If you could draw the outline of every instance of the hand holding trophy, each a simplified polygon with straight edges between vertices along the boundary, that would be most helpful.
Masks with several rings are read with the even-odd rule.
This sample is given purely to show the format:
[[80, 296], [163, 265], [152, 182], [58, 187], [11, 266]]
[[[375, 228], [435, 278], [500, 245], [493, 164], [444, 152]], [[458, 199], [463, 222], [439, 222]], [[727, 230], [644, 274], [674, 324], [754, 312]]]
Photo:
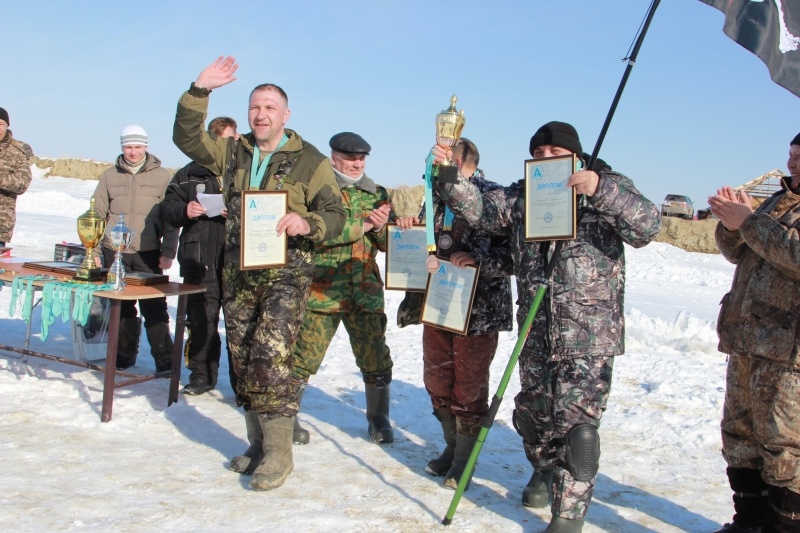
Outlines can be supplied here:
[[120, 214], [119, 220], [115, 226], [109, 231], [109, 237], [112, 247], [115, 252], [115, 259], [109, 270], [107, 278], [107, 283], [112, 284], [114, 290], [120, 290], [125, 287], [125, 269], [121, 254], [128, 248], [133, 238], [134, 234], [133, 230], [129, 229], [124, 220], [125, 214]]
[[[456, 108], [457, 97], [454, 95], [450, 98], [451, 104], [449, 108], [436, 115], [436, 144], [447, 149], [452, 149], [460, 138], [465, 123], [465, 119], [463, 110], [459, 111]], [[441, 162], [441, 163], [434, 165], [433, 171], [434, 177], [437, 181], [444, 183], [457, 183], [458, 168], [454, 163], [447, 159]]]

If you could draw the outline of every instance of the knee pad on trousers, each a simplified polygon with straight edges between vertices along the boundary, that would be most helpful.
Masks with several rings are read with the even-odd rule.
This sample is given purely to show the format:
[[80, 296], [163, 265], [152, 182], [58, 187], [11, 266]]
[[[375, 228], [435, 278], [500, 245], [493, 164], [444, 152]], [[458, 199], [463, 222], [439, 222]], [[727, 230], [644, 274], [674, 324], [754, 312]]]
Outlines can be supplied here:
[[533, 423], [526, 420], [519, 415], [517, 409], [514, 409], [512, 416], [512, 420], [514, 427], [519, 435], [522, 437], [525, 442], [530, 443], [536, 442], [537, 431]]
[[566, 468], [575, 479], [582, 482], [590, 481], [597, 473], [599, 469], [600, 443], [597, 428], [590, 424], [579, 424], [571, 429], [564, 439]]

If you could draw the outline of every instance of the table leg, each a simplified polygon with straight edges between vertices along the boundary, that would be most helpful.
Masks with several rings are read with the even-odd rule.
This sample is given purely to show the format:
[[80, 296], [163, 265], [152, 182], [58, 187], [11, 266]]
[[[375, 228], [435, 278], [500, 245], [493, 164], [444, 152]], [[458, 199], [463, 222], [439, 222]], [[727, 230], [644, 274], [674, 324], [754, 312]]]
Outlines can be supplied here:
[[186, 321], [187, 295], [179, 295], [177, 308], [175, 334], [173, 352], [172, 367], [168, 403], [169, 406], [178, 401], [178, 391], [180, 383], [180, 374], [182, 365], [183, 343]]
[[102, 422], [107, 422], [111, 420], [112, 416], [113, 401], [116, 382], [116, 363], [121, 311], [121, 300], [110, 298], [109, 301], [110, 307], [110, 311], [107, 342], [107, 352], [104, 371], [103, 402], [102, 403], [102, 414], [101, 418]]

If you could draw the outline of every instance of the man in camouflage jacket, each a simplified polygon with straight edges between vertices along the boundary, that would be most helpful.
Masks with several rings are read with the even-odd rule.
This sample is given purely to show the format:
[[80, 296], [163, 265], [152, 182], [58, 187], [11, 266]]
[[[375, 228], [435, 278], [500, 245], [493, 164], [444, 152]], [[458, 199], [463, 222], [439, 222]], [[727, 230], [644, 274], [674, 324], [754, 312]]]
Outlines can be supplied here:
[[13, 138], [13, 134], [8, 128], [10, 124], [10, 118], [5, 109], [0, 108], [0, 248], [6, 245], [11, 239], [16, 220], [16, 197], [27, 190], [32, 180], [30, 165], [33, 154], [30, 146]]
[[[624, 352], [624, 243], [638, 248], [649, 243], [659, 231], [660, 219], [657, 207], [637, 190], [631, 180], [609, 169], [578, 171], [566, 183], [588, 199], [580, 208], [576, 239], [564, 242], [550, 281], [544, 278], [546, 264], [553, 259], [551, 242], [529, 242], [525, 240], [525, 182], [483, 193], [467, 181], [438, 185], [440, 195], [460, 215], [477, 228], [510, 237], [518, 289], [518, 323], [521, 327], [532, 305], [537, 288], [547, 282], [547, 293], [520, 353], [521, 392], [515, 398], [514, 424], [523, 439], [525, 452], [535, 471], [523, 494], [523, 504], [543, 508], [550, 500], [553, 519], [547, 531], [580, 531], [593, 493], [600, 451], [597, 429], [608, 400], [614, 357]], [[583, 153], [577, 133], [571, 125], [553, 121], [541, 127], [531, 139], [530, 150], [533, 159]], [[444, 158], [445, 151], [437, 146], [433, 151], [438, 161]]]
[[[281, 486], [292, 470], [292, 433], [298, 406], [298, 386], [292, 375], [292, 352], [302, 320], [314, 270], [314, 244], [340, 235], [344, 222], [342, 199], [329, 160], [292, 130], [284, 128], [290, 114], [286, 92], [274, 84], [262, 84], [253, 89], [249, 98], [248, 120], [251, 132], [234, 139], [211, 136], [204, 129], [210, 92], [235, 80], [238, 65], [233, 57], [217, 60], [203, 70], [187, 92], [180, 99], [174, 126], [173, 141], [186, 155], [216, 175], [222, 175], [227, 214], [223, 276], [223, 303], [237, 404], [243, 407], [250, 446], [244, 454], [232, 459], [230, 469], [245, 474], [253, 474], [249, 485], [256, 490], [270, 490]], [[288, 239], [287, 265], [282, 267], [241, 270], [240, 258], [242, 193], [249, 190], [287, 191], [288, 212], [276, 224], [278, 235], [286, 234]]]
[[[513, 261], [508, 236], [496, 236], [471, 228], [463, 217], [457, 216], [439, 199], [435, 197], [434, 234], [437, 245], [436, 255], [460, 267], [475, 265], [480, 268], [466, 336], [426, 324], [423, 325], [424, 385], [430, 397], [434, 415], [440, 423], [446, 447], [440, 455], [428, 462], [425, 469], [430, 474], [445, 477], [443, 486], [456, 489], [488, 409], [490, 367], [496, 352], [500, 331], [512, 330], [512, 296], [509, 276], [513, 275]], [[459, 170], [460, 176], [467, 180], [481, 193], [499, 189], [501, 185], [487, 180], [478, 166], [480, 159], [477, 147], [468, 139], [462, 138], [454, 145], [452, 158]], [[398, 311], [399, 323], [416, 295], [421, 307], [422, 293], [409, 293]], [[418, 219], [404, 216], [397, 224], [406, 229], [422, 219], [422, 215]]]
[[[371, 442], [384, 443], [393, 442], [393, 432], [389, 421], [390, 388], [393, 364], [385, 336], [387, 318], [384, 309], [384, 287], [376, 260], [377, 251], [385, 252], [387, 235], [386, 224], [391, 212], [390, 201], [387, 191], [364, 174], [365, 161], [372, 147], [360, 136], [349, 131], [333, 135], [329, 142], [332, 152], [331, 159], [343, 200], [346, 219], [342, 235], [317, 244], [314, 277], [304, 319], [294, 351], [294, 374], [303, 391], [310, 376], [318, 371], [330, 343], [340, 323], [344, 322], [357, 365], [362, 373], [366, 394], [368, 430]], [[300, 444], [308, 443], [309, 433], [295, 422], [294, 442]]]
[[726, 524], [720, 532], [800, 531], [800, 433], [798, 399], [800, 395], [800, 335], [798, 329], [800, 288], [800, 133], [790, 143], [788, 166], [791, 176], [784, 178], [781, 190], [763, 202], [754, 213], [748, 195], [725, 187], [708, 200], [712, 211], [720, 220], [715, 235], [717, 246], [725, 258], [737, 265], [730, 292], [724, 296], [717, 325], [720, 351], [729, 355], [726, 382], [727, 386], [721, 426], [723, 450], [735, 511], [732, 524]]

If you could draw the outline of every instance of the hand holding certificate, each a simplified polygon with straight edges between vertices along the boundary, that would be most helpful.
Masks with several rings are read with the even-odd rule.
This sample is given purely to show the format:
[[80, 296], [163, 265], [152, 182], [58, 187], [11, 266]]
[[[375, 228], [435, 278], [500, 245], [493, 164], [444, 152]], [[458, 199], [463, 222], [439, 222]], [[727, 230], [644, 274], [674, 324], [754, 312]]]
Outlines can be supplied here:
[[432, 326], [451, 331], [463, 335], [467, 333], [479, 272], [479, 268], [473, 265], [458, 267], [446, 259], [440, 259], [440, 266], [437, 272], [430, 275], [422, 311], [421, 322]]
[[205, 215], [211, 218], [221, 215], [224, 212], [225, 208], [224, 202], [222, 194], [213, 194], [197, 193], [197, 200], [205, 210]]
[[573, 154], [566, 156], [552, 157], [525, 161], [525, 241], [568, 239], [575, 239], [577, 225], [577, 205], [575, 188], [567, 186], [567, 182], [576, 169], [577, 157]]
[[278, 223], [288, 210], [288, 191], [242, 191], [241, 241], [240, 266], [241, 270], [259, 269], [285, 266], [287, 261], [287, 232], [278, 235], [277, 227]]
[[428, 280], [428, 273], [425, 269], [425, 262], [428, 257], [426, 226], [417, 225], [403, 231], [397, 224], [387, 224], [387, 241], [385, 277], [386, 277], [386, 289], [393, 290], [424, 291]]

